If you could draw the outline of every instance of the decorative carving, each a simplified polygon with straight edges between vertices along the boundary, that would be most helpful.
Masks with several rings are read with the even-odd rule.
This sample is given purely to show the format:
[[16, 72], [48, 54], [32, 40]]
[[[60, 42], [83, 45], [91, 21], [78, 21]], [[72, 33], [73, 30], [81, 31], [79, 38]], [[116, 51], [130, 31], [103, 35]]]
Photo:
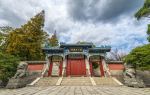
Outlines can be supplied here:
[[12, 89], [24, 87], [28, 84], [32, 82], [37, 76], [35, 74], [33, 75], [27, 75], [28, 71], [27, 70], [28, 64], [25, 62], [20, 62], [17, 68], [17, 71], [15, 75], [13, 75], [15, 76], [10, 79], [9, 80], [8, 84], [7, 84], [6, 88]]

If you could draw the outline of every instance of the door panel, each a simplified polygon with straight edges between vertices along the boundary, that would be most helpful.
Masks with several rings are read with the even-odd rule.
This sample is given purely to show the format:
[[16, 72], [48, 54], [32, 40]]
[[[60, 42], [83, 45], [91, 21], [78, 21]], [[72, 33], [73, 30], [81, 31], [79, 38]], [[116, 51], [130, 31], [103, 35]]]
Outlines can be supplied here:
[[86, 75], [86, 71], [85, 60], [83, 59], [68, 59], [67, 68], [67, 75], [78, 76]]

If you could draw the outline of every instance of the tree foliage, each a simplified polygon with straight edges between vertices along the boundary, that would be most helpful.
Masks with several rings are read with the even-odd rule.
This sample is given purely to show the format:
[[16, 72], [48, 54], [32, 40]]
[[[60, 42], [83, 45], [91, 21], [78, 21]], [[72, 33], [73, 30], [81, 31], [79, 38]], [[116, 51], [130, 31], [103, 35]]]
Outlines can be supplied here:
[[[140, 9], [139, 10], [135, 15], [135, 16], [138, 20], [142, 18], [143, 17], [149, 17], [150, 13], [150, 0], [145, 0], [145, 2], [142, 8]], [[150, 24], [148, 24], [147, 34], [148, 34], [147, 40], [150, 42]]]
[[[129, 63], [127, 64], [131, 64], [136, 68], [146, 70], [148, 69], [149, 71], [150, 67], [150, 44], [146, 44], [148, 45], [142, 45], [144, 46], [137, 47], [130, 52], [125, 58], [125, 62]], [[138, 20], [142, 18], [143, 17], [149, 17], [150, 13], [150, 0], [145, 0], [145, 2], [142, 8], [140, 9], [139, 10], [135, 15], [135, 16]], [[147, 38], [150, 43], [150, 25], [149, 23], [147, 31], [148, 37], [149, 38]]]
[[47, 36], [46, 32], [43, 31], [44, 23], [44, 11], [43, 11], [39, 13], [30, 20], [24, 25], [23, 25], [19, 28], [14, 29], [10, 34], [9, 33], [8, 39], [6, 43], [7, 43], [6, 52], [10, 54], [17, 55], [22, 59], [20, 60], [40, 60], [44, 58], [43, 55], [41, 46], [44, 42]]
[[55, 47], [59, 45], [58, 40], [56, 33], [56, 30], [55, 32], [51, 37], [50, 39], [49, 37], [49, 42], [51, 47]]
[[19, 58], [11, 55], [0, 52], [0, 80], [4, 81], [2, 82], [7, 82], [10, 77], [11, 79], [12, 75], [13, 77], [16, 71], [19, 60]]
[[138, 9], [140, 10], [135, 14], [135, 16], [138, 20], [142, 17], [146, 17], [150, 15], [150, 0], [145, 0], [145, 2], [142, 8]]
[[129, 63], [127, 64], [132, 64], [133, 66], [137, 66], [138, 69], [147, 70], [149, 70], [150, 68], [150, 44], [148, 44], [146, 45], [137, 47], [130, 52], [130, 54], [128, 54], [125, 58], [125, 62]]
[[147, 35], [148, 35], [147, 39], [150, 43], [150, 24], [148, 24]]

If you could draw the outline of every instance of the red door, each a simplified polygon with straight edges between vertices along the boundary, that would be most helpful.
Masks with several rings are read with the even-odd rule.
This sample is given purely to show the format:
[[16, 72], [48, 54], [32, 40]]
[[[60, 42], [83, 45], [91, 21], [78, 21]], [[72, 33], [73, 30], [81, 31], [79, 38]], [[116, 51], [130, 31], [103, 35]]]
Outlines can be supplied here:
[[86, 75], [86, 71], [85, 60], [83, 59], [68, 59], [67, 68], [67, 75], [75, 76], [79, 76]]

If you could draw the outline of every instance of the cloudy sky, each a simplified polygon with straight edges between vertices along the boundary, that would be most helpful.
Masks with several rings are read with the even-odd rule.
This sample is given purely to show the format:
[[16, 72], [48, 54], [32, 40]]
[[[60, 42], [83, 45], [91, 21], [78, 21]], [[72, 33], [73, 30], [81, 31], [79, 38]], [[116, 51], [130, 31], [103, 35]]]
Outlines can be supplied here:
[[146, 37], [147, 21], [143, 20], [137, 21], [134, 17], [134, 13], [143, 5], [144, 1], [145, 0], [0, 0], [0, 26], [6, 26], [19, 27], [25, 23], [32, 17], [44, 9], [46, 13], [45, 16], [45, 25], [44, 29], [51, 35], [56, 29], [60, 42], [73, 43], [75, 43], [79, 41], [86, 41], [95, 43], [98, 46], [106, 44], [107, 45], [111, 45], [113, 49], [117, 48], [124, 51], [128, 52], [133, 48], [140, 45], [148, 43], [147, 42]]

